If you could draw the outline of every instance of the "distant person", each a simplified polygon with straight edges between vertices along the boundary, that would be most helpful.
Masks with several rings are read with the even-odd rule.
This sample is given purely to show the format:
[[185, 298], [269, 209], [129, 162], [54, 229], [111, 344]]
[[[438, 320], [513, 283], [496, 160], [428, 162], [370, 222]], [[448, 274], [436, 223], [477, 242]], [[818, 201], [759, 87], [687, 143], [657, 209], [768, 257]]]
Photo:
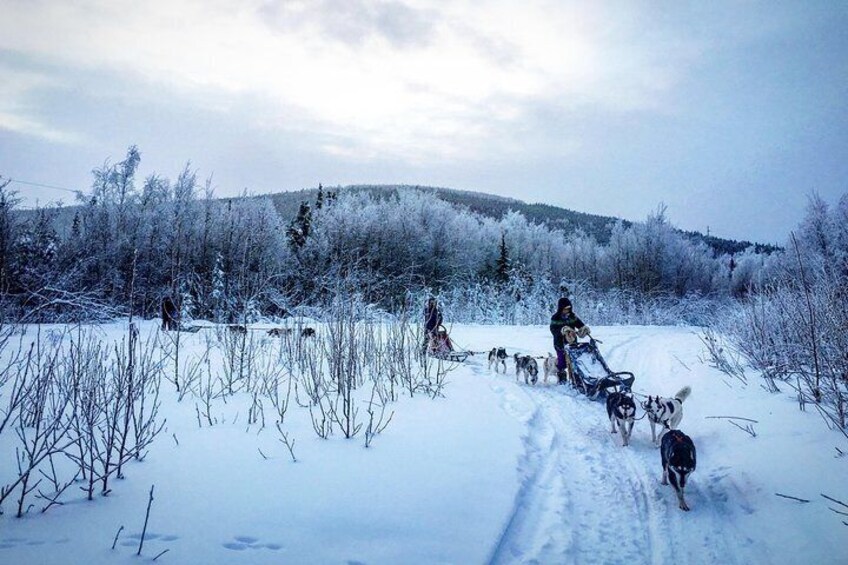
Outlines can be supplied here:
[[437, 332], [439, 326], [442, 325], [443, 319], [435, 298], [430, 296], [423, 312], [424, 319], [425, 341], [425, 347], [428, 345], [431, 339]]
[[[571, 301], [566, 296], [559, 299], [556, 312], [551, 316], [550, 328], [553, 338], [553, 343], [557, 356], [557, 370], [560, 372], [566, 370], [566, 354], [565, 350], [566, 342], [572, 343], [576, 341], [577, 336], [584, 337], [589, 335], [589, 328], [585, 325], [581, 319], [574, 314]], [[576, 332], [569, 340], [566, 335], [569, 329]]]
[[161, 307], [162, 330], [166, 331], [175, 330], [175, 331], [179, 329], [179, 313], [177, 308], [171, 297], [172, 296], [167, 296], [163, 299]]

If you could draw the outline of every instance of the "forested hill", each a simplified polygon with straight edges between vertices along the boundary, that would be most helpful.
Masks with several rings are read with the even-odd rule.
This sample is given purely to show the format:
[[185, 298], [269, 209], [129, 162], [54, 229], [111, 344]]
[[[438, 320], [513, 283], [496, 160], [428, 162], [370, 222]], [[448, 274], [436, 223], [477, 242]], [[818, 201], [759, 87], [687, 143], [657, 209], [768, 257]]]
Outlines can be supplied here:
[[[550, 229], [556, 229], [568, 234], [579, 230], [593, 237], [602, 245], [608, 245], [613, 225], [620, 220], [628, 228], [633, 222], [612, 217], [585, 213], [540, 203], [527, 203], [520, 200], [490, 194], [437, 187], [401, 185], [355, 185], [343, 187], [325, 187], [326, 191], [364, 191], [376, 196], [388, 197], [404, 190], [419, 190], [433, 193], [441, 200], [467, 209], [483, 216], [498, 220], [511, 210], [521, 213], [529, 222], [544, 225]], [[735, 254], [753, 246], [758, 253], [771, 253], [779, 248], [771, 245], [732, 240], [705, 235], [698, 232], [680, 230], [682, 235], [694, 242], [702, 241], [719, 254]], [[305, 189], [300, 191], [276, 193], [271, 195], [278, 213], [287, 220], [295, 218], [301, 201], [314, 202], [317, 195], [318, 189]]]

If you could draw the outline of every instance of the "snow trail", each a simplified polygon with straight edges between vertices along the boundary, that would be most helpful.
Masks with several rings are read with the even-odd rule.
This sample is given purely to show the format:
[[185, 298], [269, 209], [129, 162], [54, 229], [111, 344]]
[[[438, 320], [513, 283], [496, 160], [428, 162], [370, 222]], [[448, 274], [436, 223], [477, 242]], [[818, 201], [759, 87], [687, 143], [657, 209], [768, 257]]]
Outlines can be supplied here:
[[[489, 563], [610, 563], [657, 564], [678, 562], [701, 563], [744, 563], [763, 559], [738, 553], [750, 541], [738, 534], [721, 480], [726, 474], [699, 466], [686, 490], [692, 512], [680, 512], [671, 487], [660, 485], [661, 471], [659, 451], [651, 445], [649, 430], [643, 419], [637, 423], [632, 446], [622, 448], [618, 434], [611, 434], [603, 402], [592, 401], [564, 386], [532, 387], [496, 378], [491, 388], [511, 399], [504, 402], [532, 405], [524, 439], [524, 457], [519, 463], [520, 487], [504, 530], [494, 544]], [[622, 340], [611, 338], [602, 350], [613, 369], [628, 369], [639, 375], [649, 371], [662, 381], [664, 372], [681, 369], [673, 346], [650, 350], [661, 337], [647, 331], [645, 335]]]

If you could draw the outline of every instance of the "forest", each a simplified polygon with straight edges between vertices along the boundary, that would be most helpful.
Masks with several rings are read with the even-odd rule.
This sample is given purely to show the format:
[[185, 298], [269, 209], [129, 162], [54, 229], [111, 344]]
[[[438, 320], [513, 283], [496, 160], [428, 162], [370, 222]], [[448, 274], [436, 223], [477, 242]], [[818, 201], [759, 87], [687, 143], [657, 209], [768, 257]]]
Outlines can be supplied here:
[[[21, 210], [8, 181], [0, 182], [0, 285], [4, 321], [69, 322], [106, 320], [128, 315], [156, 317], [164, 296], [173, 296], [183, 318], [246, 322], [306, 312], [316, 317], [341, 298], [351, 297], [388, 316], [419, 311], [426, 296], [437, 296], [447, 319], [454, 323], [544, 324], [559, 295], [570, 293], [582, 318], [593, 324], [690, 324], [707, 329], [714, 362], [744, 379], [744, 366], [760, 369], [771, 387], [787, 381], [817, 404], [827, 397], [834, 422], [845, 429], [848, 366], [848, 194], [832, 207], [812, 193], [803, 221], [788, 236], [783, 249], [753, 244], [731, 253], [732, 245], [716, 245], [675, 228], [662, 204], [642, 222], [611, 221], [600, 230], [596, 216], [584, 227], [570, 223], [562, 229], [509, 207], [498, 217], [484, 213], [476, 196], [442, 198], [436, 190], [409, 187], [384, 190], [359, 186], [305, 191], [293, 214], [279, 195], [216, 198], [210, 179], [202, 183], [189, 163], [173, 180], [159, 174], [136, 178], [142, 153], [133, 145], [124, 160], [94, 168], [91, 190], [71, 206]], [[510, 201], [492, 197], [496, 210]]]
[[[523, 205], [531, 217], [509, 206], [509, 199], [457, 197], [462, 194], [410, 187], [388, 190], [354, 187], [304, 192], [315, 197], [298, 201], [296, 213], [277, 195], [217, 199], [209, 181], [202, 185], [189, 163], [174, 180], [158, 175], [135, 178], [142, 154], [132, 146], [123, 161], [94, 169], [92, 187], [71, 206], [18, 210], [16, 193], [4, 185], [0, 194], [0, 282], [6, 311], [33, 321], [101, 318], [132, 309], [138, 316], [155, 316], [164, 295], [175, 296], [184, 315], [219, 320], [277, 314], [299, 307], [319, 307], [339, 291], [360, 293], [367, 301], [391, 312], [420, 293], [444, 294], [459, 320], [480, 321], [490, 315], [524, 323], [539, 323], [563, 283], [597, 305], [601, 298], [636, 308], [655, 301], [670, 304], [693, 297], [740, 297], [772, 276], [774, 248], [751, 245], [732, 254], [674, 228], [661, 205], [643, 222], [629, 222], [586, 215], [586, 222], [539, 219], [532, 209], [554, 207]], [[469, 307], [479, 293], [497, 298], [487, 312], [476, 313]], [[618, 315], [609, 306], [603, 315], [612, 323]], [[480, 202], [489, 202], [496, 214], [482, 212]]]

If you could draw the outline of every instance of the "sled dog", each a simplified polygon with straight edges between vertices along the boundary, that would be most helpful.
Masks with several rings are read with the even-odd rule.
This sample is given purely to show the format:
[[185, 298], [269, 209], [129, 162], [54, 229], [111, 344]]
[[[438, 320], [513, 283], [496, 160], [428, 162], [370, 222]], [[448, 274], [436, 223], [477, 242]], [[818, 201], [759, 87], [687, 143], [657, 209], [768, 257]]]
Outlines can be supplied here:
[[492, 348], [488, 355], [489, 370], [491, 370], [494, 364], [496, 374], [498, 371], [498, 367], [502, 365], [504, 375], [506, 372], [506, 360], [508, 357], [506, 350], [502, 347], [495, 348]]
[[696, 469], [696, 452], [694, 444], [690, 437], [678, 430], [669, 430], [663, 435], [661, 443], [661, 460], [663, 471], [662, 484], [666, 485], [670, 482], [677, 494], [680, 509], [686, 511], [690, 510], [684, 498], [684, 491], [689, 475]]
[[517, 352], [514, 356], [516, 370], [516, 380], [523, 374], [525, 383], [528, 384], [536, 384], [538, 379], [538, 362], [531, 356], [527, 355], [521, 356]]
[[660, 437], [656, 432], [656, 427], [661, 425], [660, 436], [663, 428], [670, 430], [678, 428], [683, 415], [682, 408], [683, 402], [688, 398], [691, 393], [691, 387], [685, 386], [671, 398], [656, 397], [648, 396], [647, 400], [641, 402], [641, 406], [645, 411], [651, 426], [652, 440], [655, 445], [659, 446]]
[[544, 377], [544, 383], [547, 384], [549, 375], [557, 376], [557, 361], [556, 357], [549, 352], [543, 363]]
[[632, 396], [624, 392], [612, 392], [607, 396], [606, 403], [607, 412], [611, 427], [611, 433], [616, 433], [618, 428], [621, 434], [623, 446], [628, 446], [632, 432], [633, 426], [635, 422], [636, 406]]

